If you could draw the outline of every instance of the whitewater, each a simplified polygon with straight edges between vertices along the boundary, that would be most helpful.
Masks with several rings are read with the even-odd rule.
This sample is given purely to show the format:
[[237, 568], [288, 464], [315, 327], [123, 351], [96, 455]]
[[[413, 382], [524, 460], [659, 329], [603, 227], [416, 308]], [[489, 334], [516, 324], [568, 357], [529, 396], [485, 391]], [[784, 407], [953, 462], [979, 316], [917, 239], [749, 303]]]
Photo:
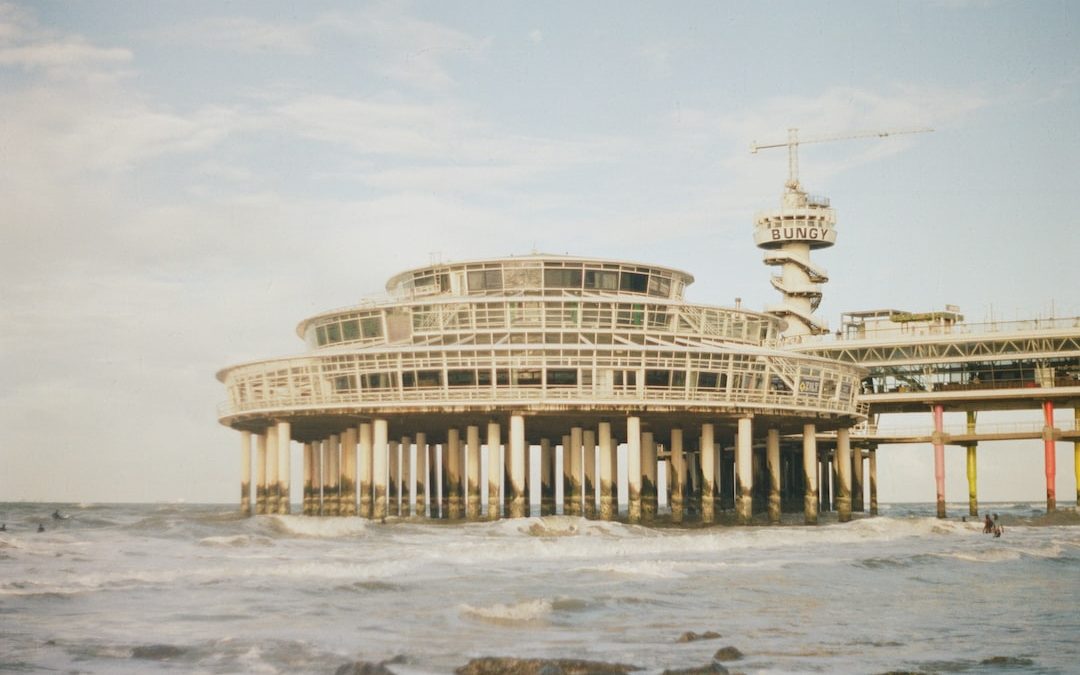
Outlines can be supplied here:
[[[242, 517], [233, 506], [0, 504], [0, 635], [0, 671], [106, 673], [185, 672], [333, 673], [346, 663], [388, 661], [394, 673], [450, 673], [477, 657], [562, 658], [631, 664], [645, 673], [707, 665], [720, 648], [735, 647], [743, 656], [723, 664], [734, 673], [1010, 672], [1027, 673], [1080, 673], [1080, 517], [1069, 508], [1048, 517], [1038, 504], [988, 504], [1006, 526], [1002, 538], [984, 535], [978, 518], [937, 518], [931, 505], [884, 505], [880, 517], [803, 528], [794, 514], [782, 526], [652, 528], [558, 516], [474, 523], [283, 516]], [[683, 634], [711, 632], [720, 637], [680, 642]]]

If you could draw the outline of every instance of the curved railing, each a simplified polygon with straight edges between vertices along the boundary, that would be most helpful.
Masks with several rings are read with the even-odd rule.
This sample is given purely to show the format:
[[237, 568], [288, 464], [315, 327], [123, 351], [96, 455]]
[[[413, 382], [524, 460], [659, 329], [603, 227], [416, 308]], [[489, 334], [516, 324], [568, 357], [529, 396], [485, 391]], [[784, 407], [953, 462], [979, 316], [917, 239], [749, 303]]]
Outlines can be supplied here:
[[598, 392], [575, 388], [498, 387], [473, 387], [469, 388], [372, 391], [343, 394], [317, 394], [277, 397], [269, 399], [239, 403], [226, 401], [218, 405], [218, 414], [222, 419], [246, 413], [283, 414], [313, 410], [373, 408], [383, 410], [403, 405], [430, 404], [458, 408], [462, 406], [518, 405], [526, 407], [547, 402], [564, 407], [575, 403], [595, 408], [602, 405], [627, 406], [663, 403], [676, 407], [729, 407], [779, 412], [790, 411], [802, 414], [819, 412], [866, 416], [867, 405], [857, 401], [843, 401], [783, 392], [750, 390], [694, 391], [690, 397], [683, 388], [661, 388], [647, 387], [643, 390]]

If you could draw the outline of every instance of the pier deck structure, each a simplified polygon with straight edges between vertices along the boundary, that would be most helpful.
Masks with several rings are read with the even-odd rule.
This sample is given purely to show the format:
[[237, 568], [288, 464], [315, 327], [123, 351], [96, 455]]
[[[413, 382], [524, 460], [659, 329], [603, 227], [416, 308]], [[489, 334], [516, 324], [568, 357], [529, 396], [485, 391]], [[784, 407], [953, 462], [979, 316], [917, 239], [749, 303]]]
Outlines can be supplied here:
[[[917, 313], [886, 309], [845, 314], [842, 328], [833, 335], [800, 338], [792, 347], [795, 351], [857, 364], [869, 371], [860, 386], [860, 400], [868, 405], [869, 422], [851, 432], [853, 446], [872, 450], [883, 444], [933, 444], [938, 516], [945, 517], [944, 470], [944, 446], [955, 445], [967, 448], [967, 471], [970, 515], [978, 515], [977, 448], [980, 442], [1028, 440], [1041, 441], [1043, 447], [1047, 511], [1056, 509], [1056, 442], [1074, 443], [1074, 473], [1080, 486], [1080, 317], [966, 324], [955, 306], [942, 311]], [[1041, 420], [990, 425], [977, 425], [979, 411], [1039, 411]], [[879, 427], [880, 416], [930, 412], [932, 424], [916, 427]], [[944, 424], [945, 412], [965, 412], [966, 424], [951, 427]], [[1055, 420], [1056, 409], [1072, 409], [1072, 420]], [[1080, 507], [1080, 491], [1077, 487], [1076, 504]], [[822, 437], [821, 442], [827, 449], [830, 440]]]
[[[816, 522], [818, 509], [816, 432], [833, 431], [841, 438], [866, 419], [866, 406], [856, 398], [866, 372], [857, 365], [779, 348], [784, 319], [765, 313], [688, 303], [682, 293], [694, 279], [685, 272], [654, 265], [552, 255], [430, 265], [398, 274], [387, 283], [388, 296], [316, 315], [297, 326], [310, 351], [300, 356], [270, 359], [229, 367], [217, 374], [229, 394], [219, 413], [220, 422], [241, 432], [242, 498], [250, 497], [252, 442], [255, 438], [256, 491], [249, 507], [260, 513], [287, 513], [290, 455], [294, 442], [304, 448], [304, 513], [371, 516], [406, 515], [477, 519], [527, 515], [527, 503], [539, 501], [543, 510], [614, 518], [622, 501], [631, 523], [656, 518], [658, 461], [666, 462], [672, 519], [679, 520], [688, 512], [709, 523], [718, 509], [731, 508], [740, 522], [749, 522], [758, 504], [777, 522], [782, 506], [800, 505], [807, 522]], [[540, 499], [527, 494], [530, 449], [540, 451]], [[626, 495], [617, 495], [615, 477], [621, 469], [628, 477]], [[562, 455], [562, 490], [556, 490], [555, 452]]]

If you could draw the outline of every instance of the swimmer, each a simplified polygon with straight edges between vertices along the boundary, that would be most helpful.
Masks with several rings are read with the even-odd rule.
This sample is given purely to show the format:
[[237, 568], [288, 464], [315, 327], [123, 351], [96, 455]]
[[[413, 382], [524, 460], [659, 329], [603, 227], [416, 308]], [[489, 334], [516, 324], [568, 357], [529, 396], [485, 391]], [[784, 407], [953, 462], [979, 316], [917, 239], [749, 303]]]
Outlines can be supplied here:
[[6, 527], [6, 523], [2, 523], [1, 525], [0, 523], [0, 532], [5, 532], [7, 531]]
[[37, 531], [38, 532], [44, 532], [45, 530], [44, 525], [39, 523], [39, 525]]

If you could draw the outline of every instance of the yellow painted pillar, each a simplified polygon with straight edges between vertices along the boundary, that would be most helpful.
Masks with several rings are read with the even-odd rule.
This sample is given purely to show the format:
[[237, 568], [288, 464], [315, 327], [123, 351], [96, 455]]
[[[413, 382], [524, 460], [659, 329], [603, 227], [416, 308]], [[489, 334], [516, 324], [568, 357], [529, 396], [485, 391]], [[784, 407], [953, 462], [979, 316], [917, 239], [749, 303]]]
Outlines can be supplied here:
[[[977, 442], [971, 441], [967, 446], [966, 461], [967, 459], [967, 474], [969, 498], [969, 515], [974, 516], [978, 516], [977, 483], [977, 456], [976, 454]], [[967, 411], [966, 415], [967, 419], [967, 434], [974, 435], [976, 431], [976, 411]]]

